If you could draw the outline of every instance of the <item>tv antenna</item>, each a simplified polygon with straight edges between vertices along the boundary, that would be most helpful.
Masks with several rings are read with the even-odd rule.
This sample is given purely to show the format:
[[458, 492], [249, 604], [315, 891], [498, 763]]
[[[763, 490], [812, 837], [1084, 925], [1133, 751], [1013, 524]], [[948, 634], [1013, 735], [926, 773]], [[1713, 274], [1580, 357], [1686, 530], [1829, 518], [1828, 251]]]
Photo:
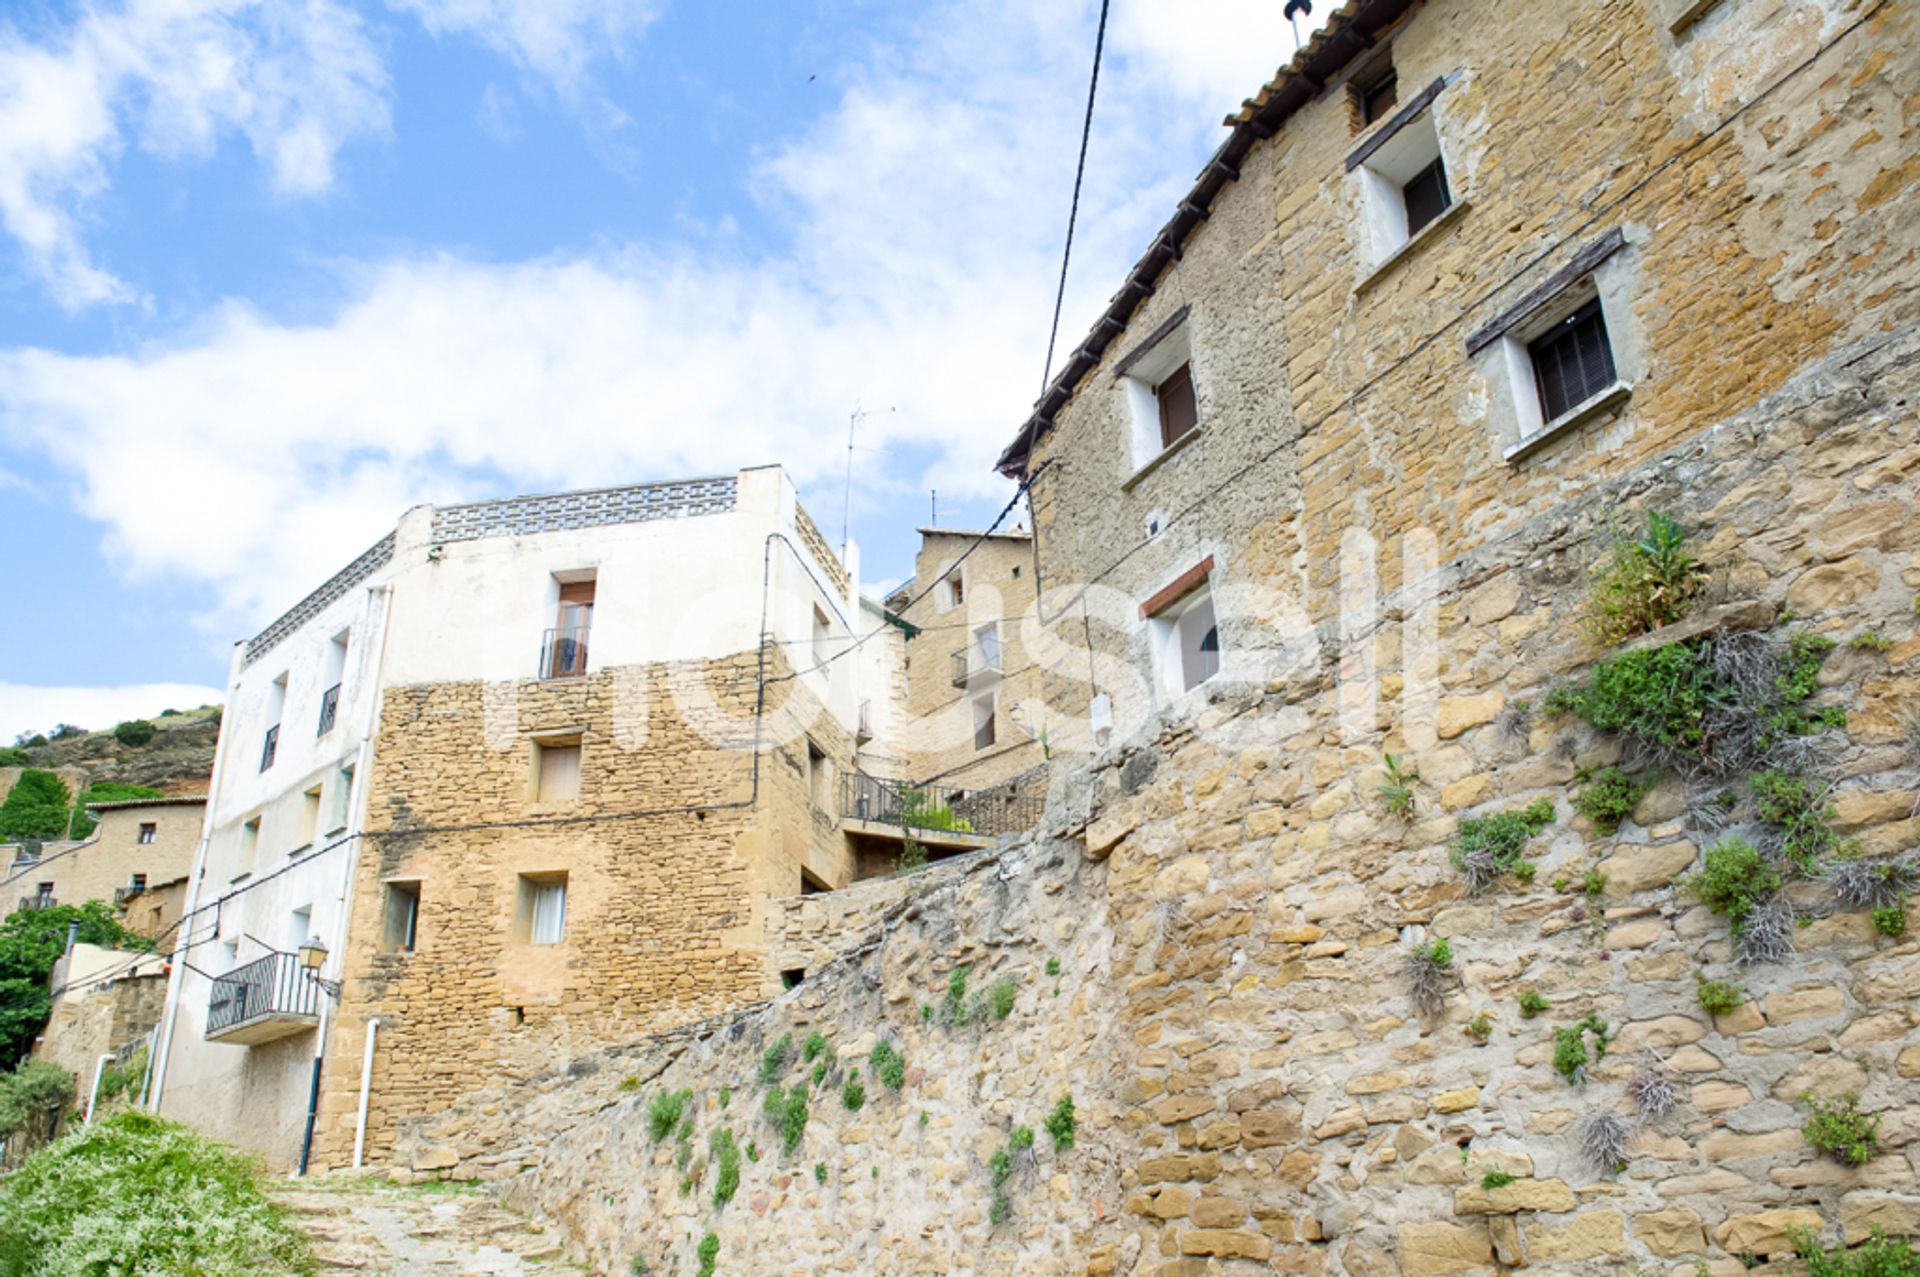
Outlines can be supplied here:
[[843, 519], [840, 555], [842, 566], [846, 565], [850, 523], [850, 503], [857, 425], [868, 416], [895, 412], [896, 408], [892, 406], [876, 409], [865, 409], [856, 402], [856, 406], [850, 415], [846, 479], [843, 494]]
[[1303, 43], [1301, 33], [1299, 20], [1302, 14], [1310, 18], [1312, 13], [1312, 0], [1286, 0], [1283, 13], [1291, 24], [1297, 52]]

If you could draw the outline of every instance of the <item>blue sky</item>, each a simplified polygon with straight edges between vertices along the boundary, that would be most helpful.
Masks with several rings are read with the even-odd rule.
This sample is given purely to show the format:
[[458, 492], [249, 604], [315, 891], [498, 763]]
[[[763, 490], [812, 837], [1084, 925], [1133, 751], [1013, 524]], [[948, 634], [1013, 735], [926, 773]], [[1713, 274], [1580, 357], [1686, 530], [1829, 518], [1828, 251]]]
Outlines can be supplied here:
[[[229, 649], [380, 535], [409, 504], [787, 464], [830, 538], [839, 526], [848, 413], [868, 406], [853, 483], [853, 531], [874, 589], [906, 575], [932, 487], [945, 525], [981, 525], [1011, 493], [990, 467], [1037, 392], [1098, 4], [1091, 0], [362, 0], [23, 0], [0, 19], [0, 504], [10, 517], [9, 621], [0, 630], [0, 738], [65, 720], [92, 726], [218, 695]], [[1279, 4], [1265, 0], [1115, 0], [1062, 344], [1071, 347], [1221, 137], [1220, 119], [1292, 53]]]

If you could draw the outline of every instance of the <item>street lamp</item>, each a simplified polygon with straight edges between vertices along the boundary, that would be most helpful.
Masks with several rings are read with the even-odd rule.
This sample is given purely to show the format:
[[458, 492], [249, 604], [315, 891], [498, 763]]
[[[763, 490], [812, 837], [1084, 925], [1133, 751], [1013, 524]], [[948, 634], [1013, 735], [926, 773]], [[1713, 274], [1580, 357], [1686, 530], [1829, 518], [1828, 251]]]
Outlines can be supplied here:
[[299, 945], [297, 956], [301, 967], [312, 981], [331, 997], [338, 999], [343, 991], [341, 982], [322, 978], [318, 973], [323, 967], [329, 952], [323, 940], [315, 934]]

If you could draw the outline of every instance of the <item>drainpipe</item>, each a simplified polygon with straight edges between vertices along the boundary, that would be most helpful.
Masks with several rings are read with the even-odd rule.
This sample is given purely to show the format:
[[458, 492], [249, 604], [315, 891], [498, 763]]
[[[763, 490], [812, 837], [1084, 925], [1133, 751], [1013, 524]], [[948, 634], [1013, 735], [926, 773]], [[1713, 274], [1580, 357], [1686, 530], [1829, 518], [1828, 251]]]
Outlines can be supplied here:
[[83, 1126], [90, 1126], [95, 1116], [99, 1091], [105, 1066], [115, 1058], [113, 1053], [105, 1053], [98, 1057]]
[[367, 1020], [352, 1166], [356, 1170], [362, 1166], [370, 1091], [371, 1074], [373, 1065], [376, 1037], [381, 1020], [377, 1017]]

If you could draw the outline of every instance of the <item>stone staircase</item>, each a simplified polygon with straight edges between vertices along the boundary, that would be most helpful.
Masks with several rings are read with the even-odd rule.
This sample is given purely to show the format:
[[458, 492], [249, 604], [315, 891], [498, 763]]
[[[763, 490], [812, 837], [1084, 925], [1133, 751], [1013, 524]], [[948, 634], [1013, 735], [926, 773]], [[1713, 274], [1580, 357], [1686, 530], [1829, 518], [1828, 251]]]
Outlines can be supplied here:
[[319, 1274], [359, 1273], [410, 1277], [415, 1274], [468, 1277], [594, 1272], [570, 1259], [558, 1239], [503, 1207], [482, 1187], [452, 1183], [403, 1186], [375, 1176], [339, 1176], [276, 1184], [269, 1191], [295, 1224], [312, 1237]]

